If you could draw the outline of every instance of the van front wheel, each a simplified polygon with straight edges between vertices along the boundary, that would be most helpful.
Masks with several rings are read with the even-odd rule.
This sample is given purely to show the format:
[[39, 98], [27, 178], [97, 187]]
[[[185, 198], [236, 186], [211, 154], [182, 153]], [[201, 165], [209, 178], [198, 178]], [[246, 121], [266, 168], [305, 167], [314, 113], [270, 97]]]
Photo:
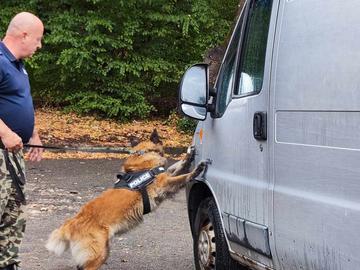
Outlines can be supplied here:
[[224, 233], [222, 228], [220, 216], [218, 209], [214, 200], [212, 197], [208, 197], [200, 203], [195, 219], [194, 226], [194, 246], [193, 248], [194, 252], [195, 266], [197, 270], [210, 270], [214, 269], [218, 270], [239, 269], [243, 269], [233, 261], [230, 256]]

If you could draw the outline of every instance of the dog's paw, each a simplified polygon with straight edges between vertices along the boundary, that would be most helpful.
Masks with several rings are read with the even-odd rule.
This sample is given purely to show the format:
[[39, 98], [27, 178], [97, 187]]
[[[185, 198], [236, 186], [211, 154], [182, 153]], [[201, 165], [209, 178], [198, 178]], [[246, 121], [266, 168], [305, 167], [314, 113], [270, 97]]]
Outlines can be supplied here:
[[202, 160], [196, 167], [193, 171], [191, 177], [194, 178], [200, 175], [206, 168], [209, 163], [209, 161], [207, 160]]
[[194, 161], [195, 155], [195, 147], [193, 146], [189, 146], [187, 150], [187, 153], [184, 159], [183, 168], [184, 171], [189, 171], [190, 168], [193, 161]]
[[175, 176], [183, 174], [189, 173], [192, 163], [194, 159], [195, 153], [195, 148], [194, 146], [190, 146], [187, 151], [187, 153], [184, 159], [181, 160], [170, 166], [167, 170], [167, 171], [171, 176]]
[[187, 152], [185, 159], [186, 160], [191, 163], [193, 160], [194, 162], [195, 152], [195, 147], [196, 146], [192, 145], [188, 147]]

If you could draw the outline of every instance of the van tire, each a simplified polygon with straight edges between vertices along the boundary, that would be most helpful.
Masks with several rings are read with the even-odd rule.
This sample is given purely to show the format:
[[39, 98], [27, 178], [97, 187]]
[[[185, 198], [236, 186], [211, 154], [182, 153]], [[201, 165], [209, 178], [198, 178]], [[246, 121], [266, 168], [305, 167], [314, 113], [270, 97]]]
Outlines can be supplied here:
[[213, 198], [209, 197], [203, 200], [199, 205], [194, 223], [194, 229], [193, 246], [195, 265], [196, 270], [210, 270], [214, 269], [219, 270], [227, 270], [244, 269], [231, 258], [223, 230], [219, 211]]

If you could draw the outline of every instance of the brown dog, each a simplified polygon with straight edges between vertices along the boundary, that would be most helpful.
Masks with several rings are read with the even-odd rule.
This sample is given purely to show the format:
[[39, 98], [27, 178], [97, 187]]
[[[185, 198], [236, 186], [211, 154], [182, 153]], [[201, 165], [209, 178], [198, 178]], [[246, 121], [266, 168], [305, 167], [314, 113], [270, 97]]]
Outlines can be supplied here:
[[[109, 240], [116, 234], [124, 233], [139, 224], [143, 219], [143, 214], [144, 208], [142, 195], [138, 190], [123, 189], [110, 189], [104, 192], [98, 197], [85, 204], [76, 216], [66, 221], [60, 228], [53, 231], [46, 245], [47, 249], [55, 254], [60, 255], [69, 248], [75, 261], [80, 269], [89, 270], [94, 270], [99, 269], [106, 260], [109, 253]], [[188, 171], [193, 157], [193, 153], [188, 153], [186, 158], [179, 162], [168, 171], [158, 174], [153, 182], [146, 187], [152, 211], [169, 195], [173, 194], [188, 181], [192, 178], [200, 174], [205, 167], [205, 163], [200, 163], [191, 173], [176, 175], [184, 171]], [[132, 149], [138, 151], [142, 151], [142, 154], [135, 154], [130, 156], [123, 164], [121, 171], [127, 173], [148, 170], [152, 169], [158, 166], [166, 166], [166, 160], [163, 156], [164, 150], [155, 129], [151, 137], [151, 141], [140, 143]]]

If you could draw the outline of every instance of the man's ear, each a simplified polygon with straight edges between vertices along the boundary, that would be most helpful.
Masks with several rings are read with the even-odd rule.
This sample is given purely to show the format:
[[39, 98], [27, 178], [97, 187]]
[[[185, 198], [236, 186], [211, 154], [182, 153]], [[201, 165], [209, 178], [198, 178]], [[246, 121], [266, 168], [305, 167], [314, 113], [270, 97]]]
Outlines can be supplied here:
[[162, 144], [162, 141], [161, 141], [156, 129], [154, 129], [150, 137], [150, 141], [151, 141], [155, 144]]
[[29, 33], [25, 31], [23, 31], [22, 33], [21, 31], [21, 35], [23, 38], [27, 38], [29, 35]]

